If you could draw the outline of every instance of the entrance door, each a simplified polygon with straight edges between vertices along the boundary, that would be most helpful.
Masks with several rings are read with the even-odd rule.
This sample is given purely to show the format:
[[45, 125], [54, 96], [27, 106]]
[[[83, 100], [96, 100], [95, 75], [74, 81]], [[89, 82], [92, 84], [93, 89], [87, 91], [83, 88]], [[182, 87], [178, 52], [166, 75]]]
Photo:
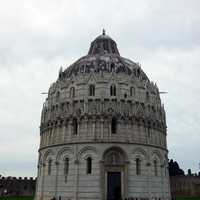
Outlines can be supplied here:
[[107, 196], [111, 198], [111, 200], [114, 196], [114, 200], [120, 200], [121, 198], [121, 172], [108, 172], [107, 175]]

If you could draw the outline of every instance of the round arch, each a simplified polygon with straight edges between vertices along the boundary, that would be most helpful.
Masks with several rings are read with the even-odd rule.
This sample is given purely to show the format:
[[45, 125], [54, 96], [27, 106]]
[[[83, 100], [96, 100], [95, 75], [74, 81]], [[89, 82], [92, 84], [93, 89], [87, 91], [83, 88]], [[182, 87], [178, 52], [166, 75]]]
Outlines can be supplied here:
[[73, 154], [73, 158], [75, 158], [75, 153], [73, 149], [68, 147], [64, 147], [66, 148], [62, 148], [57, 154], [56, 158], [56, 162], [58, 162], [60, 158], [60, 157], [63, 152], [68, 150], [69, 151]]

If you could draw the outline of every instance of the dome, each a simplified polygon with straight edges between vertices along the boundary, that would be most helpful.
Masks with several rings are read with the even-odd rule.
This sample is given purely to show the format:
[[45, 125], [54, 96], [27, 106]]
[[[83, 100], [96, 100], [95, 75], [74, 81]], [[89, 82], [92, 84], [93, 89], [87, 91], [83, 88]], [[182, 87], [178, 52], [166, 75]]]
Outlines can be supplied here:
[[72, 74], [77, 75], [84, 72], [84, 73], [89, 74], [92, 70], [97, 73], [100, 72], [112, 72], [113, 69], [117, 74], [122, 73], [129, 75], [134, 74], [140, 74], [143, 80], [148, 80], [148, 78], [141, 68], [138, 63], [134, 63], [134, 62], [128, 59], [121, 57], [118, 50], [116, 42], [109, 36], [106, 35], [104, 31], [103, 30], [103, 34], [97, 37], [91, 44], [89, 51], [87, 55], [82, 57], [79, 59], [68, 68], [64, 71], [63, 76], [67, 78], [71, 76]]
[[104, 200], [114, 196], [114, 200], [129, 199], [171, 199], [170, 194], [168, 168], [167, 131], [165, 113], [164, 107], [161, 101], [157, 85], [150, 81], [140, 65], [120, 55], [115, 41], [110, 37], [106, 35], [104, 30], [102, 35], [98, 36], [91, 44], [88, 54], [79, 59], [66, 69], [60, 69], [57, 80], [50, 85], [47, 97], [43, 105], [41, 116], [37, 183], [35, 200], [48, 200], [60, 196], [64, 199], [85, 200], [83, 199], [96, 200]]

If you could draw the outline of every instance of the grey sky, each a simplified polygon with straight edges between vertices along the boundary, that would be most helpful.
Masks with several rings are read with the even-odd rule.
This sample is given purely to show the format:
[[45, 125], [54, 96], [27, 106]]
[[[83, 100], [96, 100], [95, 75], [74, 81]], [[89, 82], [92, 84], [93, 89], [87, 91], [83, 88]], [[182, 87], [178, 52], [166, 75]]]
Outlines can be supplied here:
[[200, 1], [196, 0], [136, 0], [127, 0], [123, 1], [117, 0], [103, 0], [99, 1], [89, 0], [60, 0], [56, 1], [50, 0], [0, 0], [0, 7], [0, 113], [0, 150], [1, 154], [0, 161], [0, 175], [9, 176], [36, 177], [39, 142], [39, 128], [42, 105], [46, 97], [42, 92], [47, 92], [49, 87], [57, 79], [60, 66], [66, 68], [82, 56], [87, 54], [91, 42], [102, 33], [102, 29], [106, 28], [106, 34], [113, 38], [116, 42], [121, 55], [134, 61], [139, 62], [151, 81], [156, 82], [160, 90], [168, 93], [161, 96], [164, 104], [167, 118], [169, 158], [176, 160], [185, 172], [190, 168], [194, 174], [199, 172], [199, 155], [200, 129], [199, 125], [200, 119], [200, 82], [199, 78], [200, 70]]

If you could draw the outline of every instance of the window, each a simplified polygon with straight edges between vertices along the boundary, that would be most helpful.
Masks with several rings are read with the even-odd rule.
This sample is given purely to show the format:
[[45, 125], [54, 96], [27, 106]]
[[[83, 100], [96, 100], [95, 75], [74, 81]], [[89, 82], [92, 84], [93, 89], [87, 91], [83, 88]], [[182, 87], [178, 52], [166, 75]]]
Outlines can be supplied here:
[[51, 170], [52, 160], [50, 159], [48, 163], [48, 175], [51, 175]]
[[64, 174], [68, 174], [69, 166], [69, 158], [65, 158], [64, 163]]
[[120, 164], [121, 163], [120, 156], [119, 155], [115, 153], [111, 153], [111, 155], [110, 153], [107, 159], [107, 164]]
[[86, 172], [87, 174], [91, 174], [92, 172], [92, 159], [93, 158], [89, 157], [87, 159], [87, 164], [86, 169], [87, 171]]
[[111, 133], [114, 134], [116, 133], [117, 125], [116, 118], [112, 118], [111, 127]]
[[73, 119], [73, 134], [77, 134], [78, 130], [78, 126], [77, 119]]
[[94, 85], [90, 85], [89, 90], [89, 94], [90, 96], [94, 96], [95, 94], [95, 86]]
[[111, 63], [111, 71], [114, 71], [115, 70], [115, 66], [114, 63]]
[[136, 69], [135, 74], [135, 76], [138, 76], [136, 77], [140, 76], [140, 69]]
[[150, 133], [150, 127], [147, 127], [148, 134], [148, 138], [152, 137], [151, 136]]
[[146, 95], [146, 100], [148, 103], [150, 99], [149, 95], [149, 92], [147, 90]]
[[70, 89], [70, 97], [73, 98], [75, 97], [75, 88], [73, 87], [71, 88]]
[[141, 166], [141, 161], [138, 157], [136, 160], [136, 174], [139, 175], [141, 174], [141, 168], [140, 170]]
[[158, 175], [157, 168], [157, 162], [158, 161], [154, 160], [154, 173], [156, 177]]
[[83, 64], [80, 69], [80, 72], [83, 73], [84, 73], [84, 68], [85, 68]]
[[116, 86], [112, 85], [110, 87], [110, 95], [112, 96], [116, 96]]

